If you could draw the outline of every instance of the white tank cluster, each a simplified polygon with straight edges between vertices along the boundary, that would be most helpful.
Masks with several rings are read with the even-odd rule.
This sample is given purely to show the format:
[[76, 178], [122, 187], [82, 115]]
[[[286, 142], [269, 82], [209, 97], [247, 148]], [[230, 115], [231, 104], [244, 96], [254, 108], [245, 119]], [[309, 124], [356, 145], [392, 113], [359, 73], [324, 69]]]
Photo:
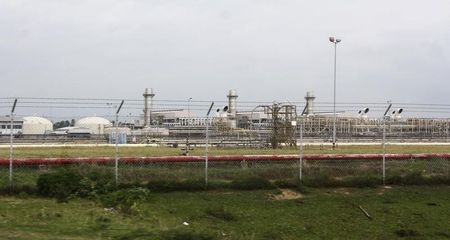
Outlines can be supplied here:
[[110, 121], [104, 118], [100, 117], [84, 117], [86, 118], [79, 119], [75, 124], [76, 127], [79, 127], [91, 129], [93, 132], [93, 134], [104, 134], [105, 132], [105, 128], [112, 127], [113, 125]]
[[22, 132], [24, 134], [45, 134], [50, 132], [53, 131], [53, 123], [49, 120], [45, 118], [39, 117], [29, 116], [31, 117], [24, 117], [23, 119]]

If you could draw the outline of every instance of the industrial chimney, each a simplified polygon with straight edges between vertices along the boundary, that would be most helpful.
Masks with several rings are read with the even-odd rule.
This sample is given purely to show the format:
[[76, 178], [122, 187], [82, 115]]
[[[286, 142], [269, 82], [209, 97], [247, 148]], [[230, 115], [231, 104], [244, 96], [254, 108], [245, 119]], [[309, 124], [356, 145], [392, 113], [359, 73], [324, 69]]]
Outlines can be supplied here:
[[153, 93], [153, 89], [151, 87], [150, 89], [146, 88], [144, 94], [143, 93], [144, 101], [144, 111], [143, 109], [144, 115], [144, 127], [149, 127], [151, 124], [152, 118], [151, 120], [152, 103], [153, 97], [156, 95]]
[[305, 97], [305, 98], [307, 105], [306, 113], [304, 114], [309, 115], [313, 114], [313, 102], [315, 98], [314, 94], [312, 93], [314, 92], [308, 91]]
[[229, 89], [229, 94], [227, 95], [229, 103], [228, 104], [228, 119], [230, 128], [236, 128], [236, 114], [237, 116], [236, 104], [237, 96], [238, 98], [237, 92], [235, 89], [231, 89], [230, 91]]

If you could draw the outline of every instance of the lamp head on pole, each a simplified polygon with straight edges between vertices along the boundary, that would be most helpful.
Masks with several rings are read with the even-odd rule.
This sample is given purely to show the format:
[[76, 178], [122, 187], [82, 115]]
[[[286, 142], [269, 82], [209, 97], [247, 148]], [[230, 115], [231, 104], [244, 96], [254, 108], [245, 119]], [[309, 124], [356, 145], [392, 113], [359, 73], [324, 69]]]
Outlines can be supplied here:
[[342, 39], [338, 39], [334, 37], [329, 37], [329, 41], [336, 44], [342, 41], [340, 40]]

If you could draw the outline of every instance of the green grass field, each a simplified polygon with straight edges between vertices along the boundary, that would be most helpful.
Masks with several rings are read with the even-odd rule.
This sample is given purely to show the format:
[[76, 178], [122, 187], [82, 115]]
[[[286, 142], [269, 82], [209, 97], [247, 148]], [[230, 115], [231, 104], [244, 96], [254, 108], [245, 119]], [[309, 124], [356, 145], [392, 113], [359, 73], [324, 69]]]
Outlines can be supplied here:
[[[0, 239], [450, 239], [450, 186], [420, 187], [416, 186], [406, 187], [395, 187], [390, 188], [370, 188], [362, 189], [346, 188], [324, 189], [307, 189], [306, 193], [292, 196], [298, 198], [289, 200], [274, 200], [273, 195], [279, 194], [281, 190], [238, 191], [230, 190], [193, 192], [151, 193], [150, 198], [140, 205], [136, 214], [128, 216], [114, 210], [105, 209], [94, 201], [74, 199], [66, 203], [57, 203], [53, 200], [20, 194], [15, 197], [0, 196]], [[368, 212], [372, 219], [365, 216], [359, 206]]]
[[[106, 156], [114, 156], [115, 152], [115, 147], [51, 147], [45, 148], [22, 147], [14, 149], [14, 158], [44, 157], [83, 157]], [[348, 153], [382, 153], [382, 146], [372, 145], [365, 145], [361, 146], [353, 145], [343, 145], [334, 150], [329, 146], [305, 146], [304, 150], [305, 154]], [[268, 154], [298, 154], [299, 150], [294, 148], [272, 149], [236, 148], [218, 148], [214, 147], [210, 149], [210, 155], [245, 155]], [[178, 148], [160, 147], [120, 147], [120, 156], [157, 156], [180, 155], [182, 151]], [[405, 145], [387, 145], [387, 153], [446, 153], [450, 152], [450, 145], [421, 145], [417, 146]], [[0, 158], [9, 158], [9, 148], [0, 148]], [[204, 155], [204, 148], [197, 147], [189, 154], [194, 155]]]

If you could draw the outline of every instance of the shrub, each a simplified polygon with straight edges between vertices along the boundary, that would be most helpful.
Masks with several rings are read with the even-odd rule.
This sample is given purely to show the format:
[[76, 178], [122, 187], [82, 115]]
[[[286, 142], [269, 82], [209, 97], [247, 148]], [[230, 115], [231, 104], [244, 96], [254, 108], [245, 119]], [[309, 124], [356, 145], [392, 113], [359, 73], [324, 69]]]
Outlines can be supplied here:
[[364, 187], [375, 187], [380, 184], [381, 184], [382, 181], [379, 178], [371, 176], [358, 176], [356, 177], [351, 177], [344, 179], [344, 181], [340, 184], [338, 182], [338, 185], [345, 187], [357, 187], [361, 188]]
[[163, 240], [210, 240], [215, 239], [212, 234], [206, 233], [199, 233], [191, 231], [183, 230], [173, 230], [169, 231], [166, 231], [161, 234]]
[[267, 189], [273, 189], [276, 187], [270, 181], [264, 178], [257, 176], [246, 176], [235, 179], [231, 182], [230, 187], [230, 188], [240, 190], [248, 190]]
[[159, 180], [157, 181], [149, 181], [147, 185], [148, 188], [153, 191], [160, 192], [182, 191], [199, 191], [207, 189], [204, 180], [198, 180], [176, 181]]
[[304, 179], [304, 185], [311, 187], [335, 187], [338, 185], [336, 181], [336, 180], [331, 179], [328, 175], [324, 174], [317, 174], [319, 175], [310, 178], [310, 177]]
[[139, 212], [139, 204], [149, 198], [149, 190], [142, 188], [134, 188], [130, 189], [123, 189], [106, 194], [99, 196], [99, 200], [103, 207], [108, 208], [113, 208], [126, 215], [130, 215], [135, 214]]
[[83, 167], [62, 169], [55, 172], [47, 173], [40, 175], [37, 181], [37, 186], [38, 194], [47, 197], [54, 197], [60, 200], [66, 200], [71, 196], [94, 198], [99, 194], [103, 194], [114, 190], [115, 186], [110, 175], [98, 169], [90, 169], [86, 171]]
[[421, 235], [415, 230], [409, 229], [399, 229], [401, 230], [396, 230], [395, 233], [398, 237], [413, 237]]
[[163, 231], [159, 231], [151, 232], [141, 229], [139, 229], [123, 235], [116, 237], [120, 240], [143, 239], [166, 240], [211, 240], [216, 239], [212, 233], [206, 232], [200, 232], [192, 231], [185, 229], [174, 229]]
[[35, 195], [37, 192], [37, 190], [35, 186], [25, 185], [20, 185], [11, 187], [10, 186], [2, 187], [0, 189], [0, 194], [5, 195], [17, 195], [21, 196], [30, 195]]
[[81, 175], [75, 173], [75, 172], [65, 170], [59, 171], [52, 173], [48, 173], [40, 175], [37, 182], [38, 193], [43, 196], [50, 197], [54, 197], [58, 199], [64, 201], [72, 195], [76, 193], [80, 188], [80, 182], [82, 178]]

